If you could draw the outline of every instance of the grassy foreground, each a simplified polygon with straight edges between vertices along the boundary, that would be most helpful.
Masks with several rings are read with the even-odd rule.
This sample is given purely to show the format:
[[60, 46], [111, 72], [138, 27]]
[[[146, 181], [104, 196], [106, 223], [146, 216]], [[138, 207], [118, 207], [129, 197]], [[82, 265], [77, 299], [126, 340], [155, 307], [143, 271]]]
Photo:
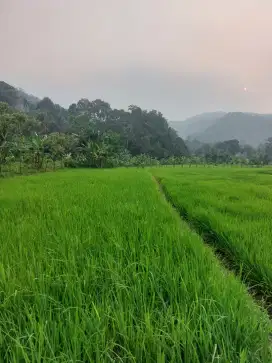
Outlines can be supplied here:
[[184, 362], [189, 363], [224, 362], [271, 362], [269, 336], [271, 326], [267, 316], [255, 305], [243, 286], [230, 274], [223, 270], [212, 253], [175, 213], [162, 197], [150, 174], [144, 170], [120, 170], [68, 171], [10, 179], [0, 181], [0, 362]]
[[247, 281], [259, 291], [262, 291], [271, 301], [272, 295], [272, 239], [272, 220], [271, 216], [272, 196], [272, 169], [224, 168], [196, 168], [186, 169], [178, 168], [154, 169], [153, 173], [158, 177], [173, 205], [188, 219], [193, 222], [196, 228], [208, 235], [210, 239], [214, 241], [215, 245], [228, 256], [235, 268], [240, 271]]

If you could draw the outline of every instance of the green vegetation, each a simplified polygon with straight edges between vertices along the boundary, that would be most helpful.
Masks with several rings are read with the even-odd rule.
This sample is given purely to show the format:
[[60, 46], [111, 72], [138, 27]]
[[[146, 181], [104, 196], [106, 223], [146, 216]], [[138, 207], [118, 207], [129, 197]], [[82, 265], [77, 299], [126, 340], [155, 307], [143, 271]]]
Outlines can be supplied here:
[[190, 150], [192, 162], [198, 160], [198, 164], [216, 164], [214, 165], [223, 164], [234, 164], [244, 166], [258, 166], [267, 165], [272, 163], [272, 139], [270, 136], [263, 145], [262, 143], [256, 148], [246, 144], [242, 146], [237, 139], [228, 140], [211, 144], [203, 143], [196, 140], [187, 140], [186, 144], [189, 150]]
[[[78, 170], [0, 181], [0, 359], [9, 362], [77, 361], [162, 362], [271, 362], [269, 337], [271, 326], [266, 314], [253, 303], [245, 288], [233, 275], [226, 272], [200, 238], [181, 221], [160, 194], [155, 182], [147, 170], [126, 169], [97, 171]], [[105, 101], [83, 99], [66, 110], [46, 98], [40, 100], [8, 85], [0, 85], [0, 99], [10, 104], [0, 103], [0, 176], [50, 170], [66, 166], [100, 168], [121, 166], [226, 164], [263, 165], [272, 161], [272, 139], [257, 149], [240, 145], [238, 140], [229, 140], [210, 145], [191, 140], [188, 144], [191, 155], [183, 141], [169, 125], [160, 112], [143, 110], [136, 106], [130, 106], [128, 111], [112, 109]], [[264, 294], [271, 302], [272, 278], [270, 203], [272, 198], [269, 169], [191, 168], [152, 168], [152, 173], [159, 179], [168, 197], [184, 216], [221, 251], [254, 289]]]
[[180, 212], [184, 216], [218, 248], [231, 262], [236, 270], [241, 272], [244, 277], [254, 289], [265, 294], [271, 302], [272, 295], [272, 270], [271, 239], [272, 228], [271, 215], [271, 205], [272, 199], [271, 180], [272, 170], [267, 168], [263, 169], [215, 168], [182, 169], [183, 168], [154, 169], [154, 173], [159, 179], [165, 191], [171, 202]]
[[44, 99], [38, 103], [35, 110], [27, 114], [11, 108], [5, 103], [0, 103], [0, 175], [14, 170], [14, 163], [20, 165], [17, 172], [27, 169], [42, 170], [46, 169], [50, 163], [55, 167], [56, 163], [70, 167], [87, 167], [98, 168], [120, 166], [147, 165], [159, 164], [159, 160], [175, 158], [183, 160], [184, 156], [188, 155], [188, 151], [182, 139], [178, 137], [175, 131], [168, 126], [167, 122], [159, 112], [142, 110], [138, 107], [132, 105], [127, 112], [120, 110], [112, 110], [108, 104], [100, 100], [93, 101], [83, 100], [79, 101], [77, 105], [72, 105], [65, 114], [67, 118], [59, 112], [59, 108], [48, 99]]
[[[207, 144], [192, 139], [185, 142], [168, 123], [164, 116], [157, 110], [146, 111], [135, 105], [130, 105], [127, 110], [120, 110], [111, 108], [110, 104], [99, 99], [92, 101], [82, 99], [65, 109], [47, 97], [41, 100], [37, 98], [0, 81], [0, 176], [8, 176], [12, 174], [22, 174], [55, 169], [59, 167], [77, 167], [104, 168], [126, 166], [168, 165], [196, 165], [239, 164], [249, 166], [262, 166], [272, 162], [272, 138], [268, 138], [267, 142], [255, 149], [249, 145], [240, 145], [238, 139], [232, 139], [212, 144]], [[221, 113], [205, 114], [205, 122], [206, 126]], [[185, 126], [194, 123], [192, 118]], [[197, 123], [204, 121], [201, 116]], [[266, 137], [270, 135], [267, 129]]]
[[169, 125], [161, 113], [155, 110], [148, 111], [134, 105], [129, 106], [127, 111], [110, 108], [110, 104], [99, 99], [92, 101], [83, 98], [66, 109], [54, 103], [47, 97], [40, 100], [23, 92], [5, 83], [0, 81], [0, 174], [15, 169], [9, 166], [15, 162], [33, 169], [33, 158], [39, 159], [35, 164], [35, 169], [39, 170], [44, 169], [44, 165], [48, 160], [72, 167], [87, 167], [98, 168], [142, 164], [142, 160], [149, 164], [158, 163], [158, 160], [174, 157], [181, 157], [188, 156], [188, 150], [184, 142]]
[[[177, 362], [196, 363], [211, 362], [254, 363], [271, 361], [269, 337], [271, 325], [265, 313], [254, 303], [243, 285], [220, 265], [212, 253], [197, 235], [193, 233], [166, 202], [149, 172], [143, 169], [117, 169], [113, 170], [73, 170], [0, 180], [0, 350], [0, 361], [11, 362]], [[162, 168], [170, 174], [172, 168]]]

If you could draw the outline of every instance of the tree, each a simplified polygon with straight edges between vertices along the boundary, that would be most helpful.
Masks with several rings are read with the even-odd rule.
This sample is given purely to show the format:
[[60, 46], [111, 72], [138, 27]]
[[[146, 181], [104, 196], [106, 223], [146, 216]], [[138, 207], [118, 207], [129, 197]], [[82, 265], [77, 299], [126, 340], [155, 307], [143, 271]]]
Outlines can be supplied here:
[[69, 138], [67, 138], [65, 134], [59, 133], [50, 133], [43, 141], [43, 145], [45, 154], [53, 160], [54, 169], [55, 169], [55, 165], [57, 160], [63, 161], [65, 155], [69, 150]]
[[66, 132], [68, 127], [68, 112], [58, 104], [54, 104], [50, 98], [46, 97], [37, 103], [36, 109], [31, 113], [40, 121], [41, 127], [41, 134], [47, 134], [53, 132]]
[[30, 135], [37, 125], [36, 121], [32, 118], [29, 118], [26, 114], [12, 110], [6, 103], [0, 103], [0, 169], [5, 162], [6, 158], [10, 156], [11, 152], [14, 150], [15, 140], [17, 144], [19, 139], [26, 135]]
[[60, 105], [54, 104], [50, 98], [46, 97], [41, 100], [37, 100], [35, 107], [31, 106], [28, 115], [11, 109], [6, 105], [1, 105], [0, 146], [0, 159], [1, 165], [12, 160], [11, 155], [20, 165], [20, 171], [24, 163], [28, 163], [40, 171], [48, 160], [52, 160], [55, 168], [58, 160], [62, 164], [73, 166], [103, 167], [134, 164], [147, 165], [157, 165], [160, 159], [168, 163], [172, 160], [175, 164], [179, 162], [179, 158], [190, 155], [183, 140], [177, 135], [176, 131], [169, 127], [167, 121], [160, 112], [155, 110], [148, 111], [132, 104], [127, 111], [123, 110], [112, 109], [107, 102], [97, 99], [93, 101], [82, 99], [75, 103], [71, 104], [68, 110], [63, 109]]
[[240, 145], [238, 140], [234, 139], [230, 140], [228, 140], [221, 142], [215, 144], [215, 149], [217, 149], [217, 150], [230, 155], [234, 155], [241, 151]]
[[45, 148], [44, 146], [47, 136], [40, 136], [36, 134], [29, 139], [30, 143], [29, 149], [30, 151], [33, 167], [38, 170], [42, 169], [44, 159], [45, 157]]
[[266, 164], [270, 163], [271, 161], [272, 163], [272, 137], [269, 137], [266, 142], [264, 146], [263, 161]]

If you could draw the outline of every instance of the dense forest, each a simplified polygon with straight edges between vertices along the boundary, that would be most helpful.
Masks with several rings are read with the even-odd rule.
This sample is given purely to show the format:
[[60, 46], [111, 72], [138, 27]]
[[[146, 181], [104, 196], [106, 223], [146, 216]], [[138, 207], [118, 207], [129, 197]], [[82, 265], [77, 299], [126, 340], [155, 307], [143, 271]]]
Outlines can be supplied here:
[[272, 137], [269, 137], [264, 143], [255, 148], [248, 144], [241, 144], [237, 139], [233, 139], [214, 143], [213, 144], [203, 143], [195, 139], [185, 141], [191, 156], [194, 160], [198, 160], [199, 163], [218, 164], [228, 164], [255, 165], [259, 166], [271, 164], [272, 160]]
[[97, 168], [121, 166], [169, 164], [235, 164], [260, 165], [269, 163], [272, 159], [272, 138], [268, 139], [266, 143], [256, 148], [246, 145], [240, 145], [238, 140], [228, 140], [212, 144], [202, 143], [196, 140], [184, 141], [168, 123], [161, 113], [155, 110], [148, 111], [134, 105], [129, 106], [128, 110], [112, 109], [109, 103], [99, 99], [92, 101], [82, 99], [72, 104], [66, 109], [56, 104], [48, 97], [40, 99], [13, 87], [4, 82], [0, 82], [0, 172], [15, 166], [20, 173], [27, 167], [33, 170], [41, 170], [50, 167], [54, 168], [59, 165], [71, 167], [93, 167]]
[[32, 163], [33, 168], [43, 168], [45, 161], [60, 161], [68, 166], [105, 167], [136, 164], [144, 162], [152, 162], [173, 157], [182, 157], [190, 155], [184, 142], [169, 125], [161, 113], [155, 110], [149, 111], [143, 110], [137, 106], [132, 105], [126, 110], [111, 109], [110, 104], [99, 99], [92, 101], [81, 99], [77, 103], [71, 104], [68, 110], [54, 103], [47, 97], [40, 100], [2, 82], [0, 89], [0, 155], [0, 167], [15, 160], [21, 165]]

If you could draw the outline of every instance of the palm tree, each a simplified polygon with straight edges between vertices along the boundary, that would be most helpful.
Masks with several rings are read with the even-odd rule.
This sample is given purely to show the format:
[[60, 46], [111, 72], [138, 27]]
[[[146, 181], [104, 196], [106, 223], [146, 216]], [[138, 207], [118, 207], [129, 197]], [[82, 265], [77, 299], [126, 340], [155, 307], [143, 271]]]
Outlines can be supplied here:
[[44, 147], [44, 141], [46, 140], [47, 136], [47, 135], [40, 137], [36, 132], [34, 137], [33, 135], [30, 139], [30, 144], [31, 142], [30, 149], [33, 154], [33, 161], [34, 167], [38, 170], [40, 170], [42, 168], [43, 162], [45, 156]]

